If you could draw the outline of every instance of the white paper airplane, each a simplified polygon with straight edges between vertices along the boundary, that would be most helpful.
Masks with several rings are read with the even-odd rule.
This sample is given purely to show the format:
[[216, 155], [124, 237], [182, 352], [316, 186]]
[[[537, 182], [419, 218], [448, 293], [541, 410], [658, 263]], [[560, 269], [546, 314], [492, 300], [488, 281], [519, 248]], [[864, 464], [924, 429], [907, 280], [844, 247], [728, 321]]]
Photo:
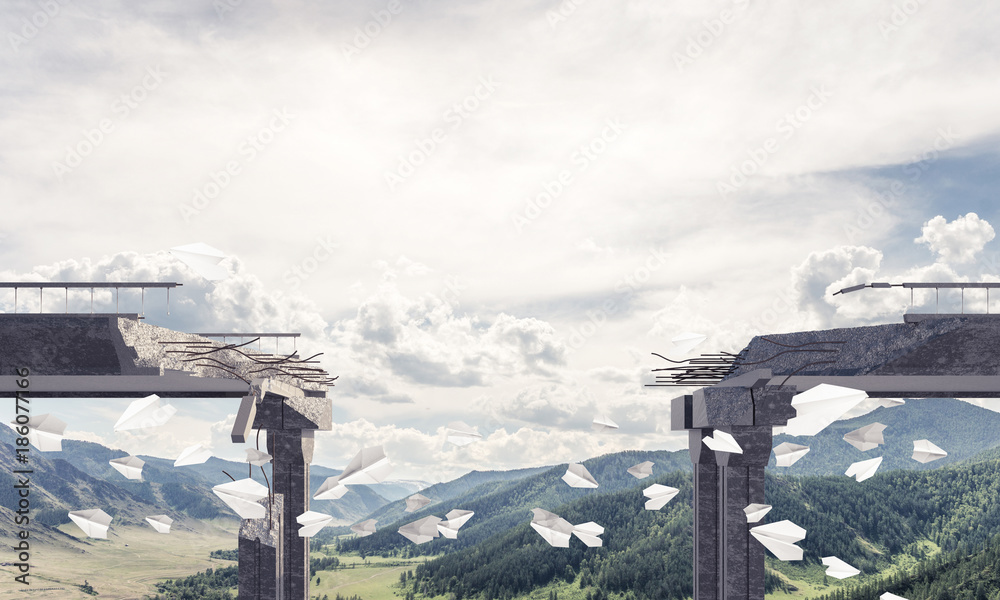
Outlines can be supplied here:
[[904, 405], [905, 401], [904, 399], [894, 398], [881, 398], [878, 402], [879, 406], [882, 407], [889, 408]]
[[400, 527], [397, 532], [416, 544], [421, 544], [429, 541], [439, 536], [439, 531], [437, 526], [441, 521], [440, 517], [432, 516], [428, 516]]
[[757, 523], [772, 509], [772, 505], [753, 503], [744, 508], [748, 524], [749, 523]]
[[594, 417], [592, 424], [592, 429], [595, 431], [607, 431], [620, 429], [618, 425], [606, 415], [599, 415]]
[[785, 430], [786, 434], [794, 436], [809, 435], [815, 435], [856, 406], [866, 398], [867, 394], [863, 391], [827, 384], [820, 384], [793, 397], [791, 403], [796, 410], [797, 416], [788, 420]]
[[332, 476], [327, 478], [317, 491], [313, 498], [319, 500], [329, 500], [338, 499], [344, 496], [349, 491], [347, 487], [340, 483], [338, 476]]
[[850, 432], [843, 436], [844, 440], [861, 451], [867, 451], [875, 448], [884, 443], [883, 432], [887, 426], [880, 423], [873, 423]]
[[786, 442], [779, 445], [773, 449], [778, 467], [788, 467], [792, 465], [804, 456], [810, 449], [809, 447]]
[[247, 519], [263, 518], [266, 514], [266, 509], [258, 501], [268, 496], [268, 488], [250, 478], [246, 478], [232, 482], [217, 485], [213, 487], [213, 492], [242, 518]]
[[703, 438], [704, 444], [714, 451], [742, 454], [743, 450], [732, 435], [722, 430], [715, 430], [713, 436], [707, 436]]
[[177, 413], [177, 409], [169, 404], [161, 404], [160, 398], [155, 394], [131, 402], [114, 426], [114, 431], [131, 430], [161, 426]]
[[947, 456], [947, 452], [937, 446], [928, 440], [925, 439], [921, 440], [916, 440], [913, 442], [914, 446], [913, 450], [912, 459], [922, 463], [927, 463]]
[[907, 600], [907, 599], [897, 595], [888, 592], [884, 592], [880, 597], [880, 600]]
[[644, 489], [643, 495], [648, 498], [644, 505], [646, 510], [659, 510], [671, 500], [679, 493], [679, 489], [659, 484], [654, 484]]
[[834, 556], [830, 556], [822, 558], [822, 563], [828, 566], [826, 575], [839, 579], [843, 579], [860, 574], [859, 570], [849, 564]]
[[144, 518], [158, 533], [165, 534], [169, 533], [173, 519], [166, 515], [155, 515]]
[[571, 487], [578, 488], [596, 488], [600, 485], [582, 464], [572, 463], [568, 465], [567, 471], [561, 479]]
[[333, 520], [333, 516], [309, 510], [296, 517], [296, 520], [301, 526], [298, 533], [299, 537], [312, 537]]
[[[50, 413], [30, 417], [27, 424], [28, 428], [27, 439], [37, 449], [44, 452], [53, 451], [62, 451], [61, 444], [67, 424]], [[11, 421], [14, 426], [21, 427], [15, 421]]]
[[686, 332], [678, 335], [671, 339], [671, 353], [676, 354], [687, 354], [697, 346], [706, 340], [707, 336], [700, 334], [690, 332]]
[[883, 456], [873, 459], [852, 463], [845, 473], [845, 475], [855, 477], [858, 482], [863, 481], [873, 476], [883, 460]]
[[432, 500], [421, 494], [417, 493], [405, 499], [406, 507], [403, 512], [414, 512], [431, 503], [432, 503]]
[[252, 465], [257, 466], [262, 466], [271, 461], [272, 457], [268, 453], [251, 448], [247, 448], [245, 451], [247, 455], [246, 461]]
[[88, 537], [103, 539], [107, 539], [107, 531], [113, 518], [101, 509], [86, 510], [69, 512], [68, 515], [73, 522], [80, 527]]
[[128, 456], [110, 460], [109, 464], [128, 479], [133, 480], [140, 480], [142, 469], [145, 463], [136, 456]]
[[460, 421], [456, 421], [448, 424], [446, 430], [447, 442], [451, 443], [457, 446], [464, 446], [482, 439], [482, 435], [474, 428]]
[[530, 524], [551, 546], [568, 548], [570, 538], [573, 532], [573, 525], [564, 519], [555, 514], [540, 508], [532, 509], [533, 517]]
[[381, 446], [373, 446], [362, 450], [355, 456], [339, 476], [339, 482], [343, 485], [372, 484], [382, 482], [392, 469], [392, 467]]
[[193, 465], [205, 463], [212, 456], [211, 451], [207, 449], [201, 444], [197, 444], [184, 449], [174, 463], [174, 467]]
[[582, 541], [589, 547], [599, 547], [603, 545], [603, 540], [599, 536], [605, 532], [603, 527], [594, 522], [588, 522], [573, 526], [573, 534]]
[[458, 530], [474, 515], [473, 511], [455, 509], [447, 513], [444, 520], [437, 525], [440, 534], [449, 539], [456, 539], [458, 534]]
[[779, 522], [758, 526], [750, 529], [750, 534], [776, 556], [780, 560], [788, 561], [801, 560], [803, 556], [803, 549], [794, 544], [806, 537], [806, 530], [788, 520], [784, 520]]
[[643, 479], [651, 476], [654, 463], [650, 461], [646, 461], [635, 465], [627, 469], [627, 473], [628, 473], [638, 479]]
[[169, 252], [201, 276], [210, 281], [216, 281], [224, 279], [229, 276], [229, 272], [218, 264], [226, 257], [222, 251], [200, 242], [171, 248]]
[[351, 526], [351, 530], [359, 537], [365, 537], [373, 534], [376, 530], [375, 525], [378, 521], [375, 519], [370, 519]]

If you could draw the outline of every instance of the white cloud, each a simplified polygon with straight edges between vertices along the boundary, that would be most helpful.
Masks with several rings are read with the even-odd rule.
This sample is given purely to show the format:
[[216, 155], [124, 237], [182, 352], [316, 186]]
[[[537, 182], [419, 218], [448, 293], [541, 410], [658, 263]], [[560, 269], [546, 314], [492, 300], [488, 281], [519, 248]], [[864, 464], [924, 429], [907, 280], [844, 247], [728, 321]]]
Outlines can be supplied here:
[[926, 244], [938, 255], [938, 260], [947, 263], [969, 263], [974, 261], [985, 245], [995, 237], [995, 232], [992, 226], [976, 214], [971, 212], [950, 222], [939, 215], [928, 221], [922, 226], [922, 235], [913, 241]]

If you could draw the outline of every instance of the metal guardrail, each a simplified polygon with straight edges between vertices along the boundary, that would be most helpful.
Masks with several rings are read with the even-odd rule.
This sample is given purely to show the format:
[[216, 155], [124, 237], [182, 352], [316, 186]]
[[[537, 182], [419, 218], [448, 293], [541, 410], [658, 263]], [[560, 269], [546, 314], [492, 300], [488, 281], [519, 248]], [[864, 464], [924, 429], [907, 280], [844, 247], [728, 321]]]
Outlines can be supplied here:
[[914, 306], [914, 289], [935, 289], [936, 295], [936, 313], [939, 312], [940, 289], [962, 289], [962, 314], [964, 314], [964, 289], [986, 289], [986, 313], [989, 314], [989, 289], [1000, 288], [1000, 282], [916, 282], [894, 283], [874, 282], [866, 284], [861, 284], [842, 289], [832, 294], [834, 295], [851, 293], [866, 288], [881, 289], [885, 288], [900, 287], [911, 290], [910, 306]]
[[39, 289], [39, 313], [43, 313], [43, 290], [50, 288], [63, 288], [65, 292], [65, 312], [68, 313], [68, 289], [91, 288], [91, 314], [94, 314], [94, 288], [116, 289], [116, 314], [119, 313], [119, 288], [141, 288], [142, 313], [144, 316], [144, 288], [165, 288], [167, 295], [167, 312], [169, 316], [169, 290], [184, 284], [173, 282], [0, 282], [0, 289], [14, 289], [14, 312], [17, 313], [18, 290], [22, 288]]

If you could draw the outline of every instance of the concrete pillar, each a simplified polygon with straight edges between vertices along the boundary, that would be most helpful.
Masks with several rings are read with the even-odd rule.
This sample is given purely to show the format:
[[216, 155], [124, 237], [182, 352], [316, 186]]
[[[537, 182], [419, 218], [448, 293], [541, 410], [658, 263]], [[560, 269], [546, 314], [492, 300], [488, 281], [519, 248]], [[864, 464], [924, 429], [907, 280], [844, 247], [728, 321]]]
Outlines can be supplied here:
[[[785, 424], [794, 413], [790, 403], [794, 390], [769, 386], [755, 381], [756, 385], [706, 388], [692, 395], [675, 398], [672, 403], [672, 429], [689, 431], [689, 446], [694, 472], [694, 600], [764, 600], [764, 547], [751, 536], [744, 509], [750, 504], [765, 503], [764, 485], [765, 469], [771, 453], [772, 426]], [[744, 453], [714, 452], [702, 440], [718, 429], [732, 434]]]

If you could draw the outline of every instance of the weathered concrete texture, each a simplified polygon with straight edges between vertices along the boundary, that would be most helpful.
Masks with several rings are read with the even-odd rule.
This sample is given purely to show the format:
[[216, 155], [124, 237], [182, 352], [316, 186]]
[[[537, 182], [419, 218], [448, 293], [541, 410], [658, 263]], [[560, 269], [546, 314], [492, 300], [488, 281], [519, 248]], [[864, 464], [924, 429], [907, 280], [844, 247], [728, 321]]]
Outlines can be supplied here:
[[313, 446], [311, 436], [305, 438], [301, 430], [288, 430], [268, 429], [267, 450], [273, 456], [272, 466], [274, 490], [285, 497], [282, 515], [284, 525], [281, 530], [283, 554], [278, 578], [283, 589], [283, 599], [307, 599], [309, 565], [308, 538], [299, 537], [295, 517], [309, 510], [309, 463], [311, 459]]
[[[328, 385], [315, 382], [305, 382], [259, 362], [274, 358], [252, 349], [218, 351], [195, 357], [177, 352], [184, 349], [205, 352], [219, 343], [211, 339], [146, 324], [135, 315], [115, 314], [0, 314], [0, 376], [12, 375], [14, 367], [28, 367], [34, 377], [127, 377], [140, 376], [155, 377], [170, 374], [187, 373], [197, 377], [244, 382], [262, 376], [285, 381], [297, 387], [301, 395], [324, 396]], [[200, 350], [186, 344], [208, 343]]]
[[719, 600], [719, 574], [721, 570], [719, 562], [719, 523], [720, 519], [719, 506], [718, 481], [721, 468], [714, 464], [697, 462], [693, 465], [694, 477], [694, 600]]
[[[239, 535], [238, 593], [240, 600], [270, 600], [278, 598], [277, 575], [282, 556], [282, 543], [279, 533], [282, 529], [283, 509], [283, 498], [281, 494], [273, 494], [273, 521], [266, 516], [260, 519], [247, 519], [242, 522]], [[266, 508], [269, 504], [267, 498], [260, 501]]]
[[[995, 324], [993, 319], [976, 319], [975, 314], [964, 318], [929, 319], [913, 324], [896, 324], [767, 335], [754, 337], [744, 351], [744, 356], [739, 365], [727, 379], [761, 368], [771, 369], [775, 376], [797, 372], [802, 375], [836, 375], [849, 376], [875, 373], [880, 368], [909, 355], [936, 338], [964, 329], [960, 336], [981, 337], [984, 341], [975, 345], [982, 349], [989, 345], [987, 339], [995, 339], [1000, 323]], [[977, 369], [970, 370], [953, 360], [939, 363], [935, 357], [908, 374], [973, 374], [994, 375], [1000, 373], [1000, 347], [994, 347], [987, 352], [991, 362], [981, 360]], [[820, 361], [834, 362], [804, 366]], [[910, 368], [918, 365], [910, 362]]]
[[791, 401], [796, 391], [787, 387], [763, 385], [751, 387], [750, 391], [754, 405], [755, 425], [785, 425], [789, 419], [794, 418], [797, 414], [796, 409], [791, 405]]
[[696, 390], [693, 395], [692, 408], [692, 426], [697, 427], [712, 427], [723, 424], [748, 426], [754, 424], [754, 405], [752, 397], [744, 388], [734, 387], [720, 387], [718, 388], [704, 388]]
[[[749, 528], [743, 508], [752, 503], [764, 503], [764, 470], [770, 455], [772, 438], [770, 424], [747, 427], [726, 427], [718, 429], [731, 433], [743, 450], [743, 454], [716, 452], [704, 446], [703, 438], [712, 433], [712, 429], [693, 429], [689, 431], [689, 448], [694, 466], [695, 508], [694, 584], [695, 600], [745, 600], [749, 598], [764, 598], [764, 548], [749, 535]], [[743, 393], [749, 396], [750, 390], [742, 389]]]
[[97, 316], [45, 314], [33, 315], [0, 313], [0, 373], [11, 374], [14, 368], [28, 367], [33, 374], [58, 375], [116, 375], [159, 374], [159, 369], [140, 369], [135, 366], [136, 353], [124, 343], [117, 326], [118, 317], [102, 315]]
[[257, 389], [262, 393], [252, 427], [267, 429], [267, 452], [272, 455], [273, 489], [283, 496], [282, 519], [284, 525], [280, 531], [282, 554], [274, 578], [278, 583], [282, 599], [307, 599], [309, 590], [308, 538], [299, 537], [296, 517], [309, 510], [310, 498], [309, 464], [313, 458], [315, 429], [322, 425], [326, 429], [332, 427], [328, 416], [332, 410], [331, 400], [327, 398], [282, 397], [278, 392], [292, 394], [296, 389], [268, 385], [262, 381]]

